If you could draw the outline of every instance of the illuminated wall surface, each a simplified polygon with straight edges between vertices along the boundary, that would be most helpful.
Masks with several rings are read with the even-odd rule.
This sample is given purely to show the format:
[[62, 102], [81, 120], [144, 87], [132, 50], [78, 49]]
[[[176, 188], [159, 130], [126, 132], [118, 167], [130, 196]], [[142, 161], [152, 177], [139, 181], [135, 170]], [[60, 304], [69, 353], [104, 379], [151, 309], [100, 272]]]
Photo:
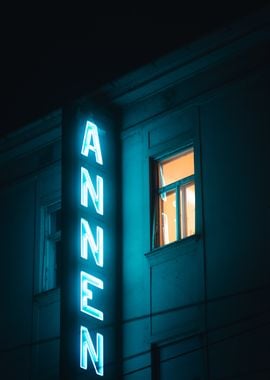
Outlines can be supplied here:
[[[270, 274], [269, 233], [270, 228], [269, 195], [270, 88], [269, 25], [269, 12], [242, 26], [196, 44], [189, 49], [163, 59], [131, 76], [103, 89], [96, 101], [78, 100], [75, 104], [0, 142], [0, 239], [1, 243], [0, 290], [2, 305], [0, 316], [0, 379], [79, 380], [103, 378], [107, 380], [218, 380], [225, 379], [266, 380], [270, 379], [269, 362], [270, 319], [269, 282]], [[60, 286], [43, 291], [45, 254], [61, 238]], [[55, 237], [47, 233], [44, 218], [60, 201], [63, 213], [62, 234]], [[180, 181], [192, 177], [186, 184]]]

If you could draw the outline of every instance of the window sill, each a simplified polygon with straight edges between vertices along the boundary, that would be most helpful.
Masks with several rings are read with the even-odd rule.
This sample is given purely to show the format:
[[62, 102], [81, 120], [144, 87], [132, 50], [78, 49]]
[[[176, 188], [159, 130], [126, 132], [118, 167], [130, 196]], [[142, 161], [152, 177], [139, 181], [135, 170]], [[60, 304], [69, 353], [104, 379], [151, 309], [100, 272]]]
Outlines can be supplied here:
[[34, 295], [34, 303], [40, 304], [57, 302], [58, 301], [60, 300], [60, 288], [58, 287], [59, 288], [54, 288], [47, 291], [41, 292]]
[[145, 257], [147, 258], [152, 265], [175, 258], [180, 255], [181, 256], [190, 252], [194, 252], [195, 247], [201, 240], [201, 234], [196, 234], [174, 242], [160, 247], [154, 248], [152, 251], [145, 253]]

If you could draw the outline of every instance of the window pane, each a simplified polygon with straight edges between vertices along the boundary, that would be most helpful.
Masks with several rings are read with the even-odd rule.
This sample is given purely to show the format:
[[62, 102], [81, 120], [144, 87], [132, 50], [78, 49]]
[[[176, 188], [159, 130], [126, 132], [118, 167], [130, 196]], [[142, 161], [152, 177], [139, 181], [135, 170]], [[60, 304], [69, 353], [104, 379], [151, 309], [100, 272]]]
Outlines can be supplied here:
[[159, 198], [159, 241], [160, 246], [176, 241], [176, 200], [175, 191], [169, 191], [171, 192], [162, 193]]
[[194, 182], [191, 182], [181, 187], [180, 192], [180, 211], [181, 231], [181, 238], [184, 238], [192, 235], [195, 234], [195, 187]]
[[170, 184], [187, 177], [194, 174], [194, 155], [193, 148], [191, 148], [183, 152], [182, 153], [159, 163], [159, 188]]
[[55, 260], [55, 287], [59, 287], [60, 285], [60, 276], [61, 270], [60, 266], [61, 254], [61, 241], [56, 241], [55, 246], [56, 259]]
[[46, 250], [46, 257], [45, 255], [44, 260], [43, 287], [43, 291], [45, 291], [56, 288], [60, 285], [60, 277], [59, 279], [60, 271], [60, 258], [61, 241], [48, 240]]
[[50, 213], [50, 234], [52, 234], [56, 233], [56, 232], [61, 230], [61, 208]]

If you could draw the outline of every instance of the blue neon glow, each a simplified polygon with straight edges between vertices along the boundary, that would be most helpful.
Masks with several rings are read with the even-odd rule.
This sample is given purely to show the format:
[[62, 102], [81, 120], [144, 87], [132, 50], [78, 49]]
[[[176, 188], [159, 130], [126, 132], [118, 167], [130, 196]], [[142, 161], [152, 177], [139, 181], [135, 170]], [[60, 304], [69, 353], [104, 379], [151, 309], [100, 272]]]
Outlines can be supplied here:
[[88, 192], [90, 195], [92, 200], [95, 207], [97, 213], [101, 215], [103, 215], [103, 178], [97, 175], [96, 178], [96, 191], [94, 187], [88, 171], [85, 167], [81, 167], [81, 203], [84, 207], [88, 207]]
[[104, 289], [103, 281], [83, 271], [81, 271], [81, 311], [95, 318], [103, 321], [104, 317], [103, 312], [91, 306], [89, 306], [88, 301], [93, 299], [93, 293], [89, 288], [90, 284], [91, 285], [100, 289]]
[[103, 165], [103, 162], [101, 150], [97, 126], [93, 123], [87, 120], [86, 124], [83, 141], [82, 145], [81, 154], [87, 157], [88, 157], [89, 153], [89, 151], [91, 151], [95, 153], [95, 159], [98, 164]]
[[97, 225], [96, 230], [96, 242], [95, 240], [88, 222], [85, 219], [81, 218], [81, 257], [85, 259], [88, 259], [88, 246], [90, 246], [91, 251], [95, 261], [96, 265], [103, 267], [103, 229]]
[[89, 332], [87, 328], [81, 325], [80, 332], [80, 366], [83, 370], [88, 368], [88, 352], [97, 375], [102, 376], [104, 375], [104, 344], [103, 335], [96, 333], [96, 351], [95, 349], [90, 336]]

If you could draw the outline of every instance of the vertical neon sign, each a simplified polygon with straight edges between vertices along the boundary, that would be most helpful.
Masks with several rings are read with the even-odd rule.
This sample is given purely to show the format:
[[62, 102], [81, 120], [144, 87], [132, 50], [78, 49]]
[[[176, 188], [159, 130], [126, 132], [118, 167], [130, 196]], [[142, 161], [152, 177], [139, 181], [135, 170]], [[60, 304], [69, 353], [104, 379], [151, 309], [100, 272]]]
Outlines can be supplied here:
[[[104, 260], [103, 245], [103, 229], [99, 226], [92, 223], [84, 218], [80, 218], [80, 259], [90, 261], [91, 259], [96, 267], [103, 268]], [[95, 335], [89, 331], [86, 326], [80, 326], [80, 367], [86, 371], [89, 365], [88, 358], [90, 357], [92, 365], [97, 375], [104, 376], [104, 338], [102, 334], [96, 332], [95, 339], [90, 338]], [[87, 168], [81, 165], [80, 172], [80, 192], [81, 206], [88, 209], [92, 202], [96, 214], [103, 216], [104, 208], [103, 178], [97, 174], [94, 179]], [[97, 298], [104, 288], [104, 284], [102, 280], [92, 274], [85, 271], [80, 271], [80, 311], [89, 317], [101, 321], [105, 320], [103, 311], [98, 309], [91, 305], [92, 300]], [[102, 167], [103, 161], [98, 129], [94, 123], [87, 121], [84, 132], [80, 154]]]

